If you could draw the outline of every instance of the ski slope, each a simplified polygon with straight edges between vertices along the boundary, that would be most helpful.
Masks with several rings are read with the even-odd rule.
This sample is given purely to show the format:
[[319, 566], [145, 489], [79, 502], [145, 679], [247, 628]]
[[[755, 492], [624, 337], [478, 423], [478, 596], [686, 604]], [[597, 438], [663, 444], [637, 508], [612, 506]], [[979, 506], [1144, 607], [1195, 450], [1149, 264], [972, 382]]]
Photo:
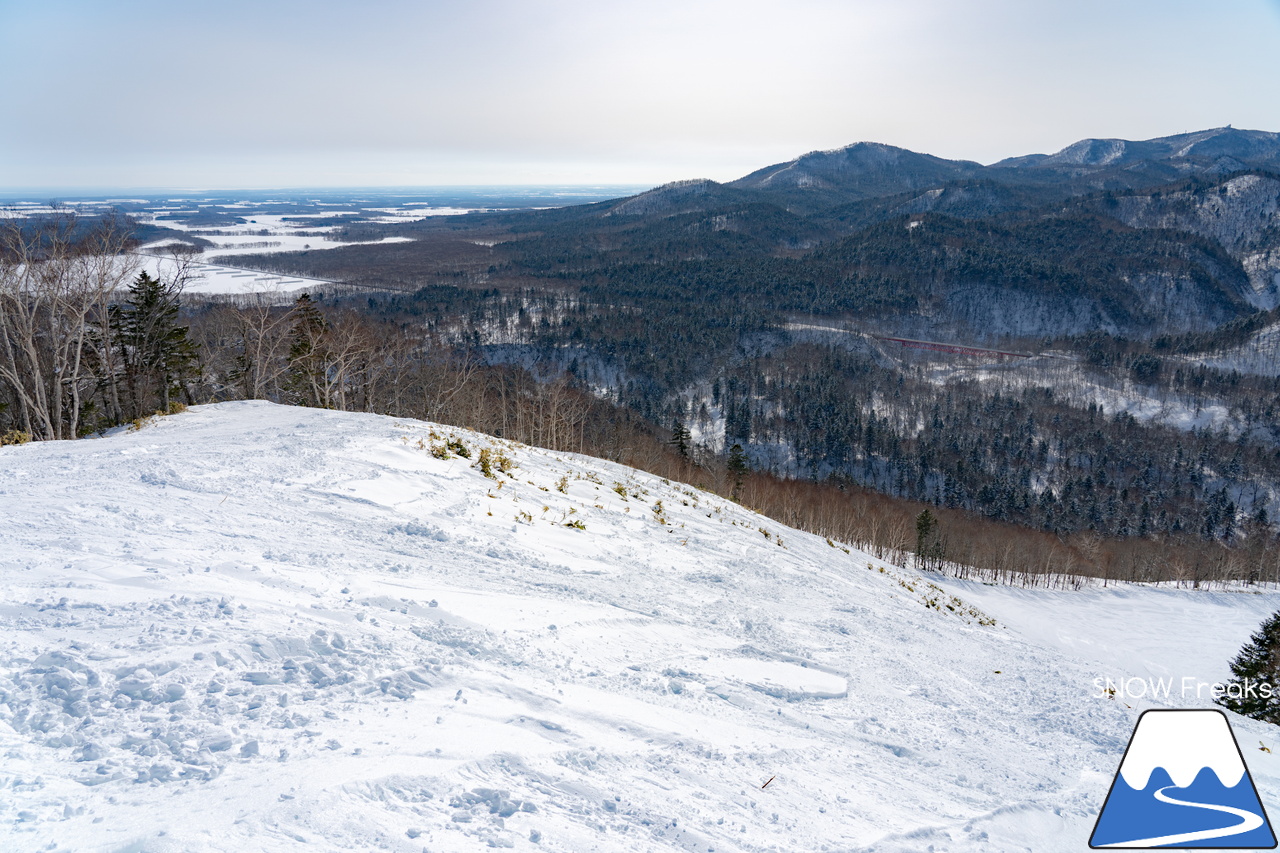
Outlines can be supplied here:
[[[1206, 698], [1108, 699], [1094, 688], [1097, 677], [1225, 678], [1226, 662], [1280, 599], [1275, 593], [1204, 593], [1126, 586], [1073, 593], [1018, 590], [926, 578], [761, 517], [716, 496], [593, 458], [545, 451], [405, 419], [240, 402], [201, 407], [102, 438], [0, 448], [0, 849], [7, 851], [480, 850], [873, 851], [1083, 850], [1139, 712], [1148, 707], [1212, 707]], [[1280, 796], [1280, 765], [1252, 745], [1272, 741], [1273, 727], [1231, 718], [1265, 805]], [[484, 447], [495, 467], [489, 479], [476, 466]], [[451, 440], [467, 448], [469, 459], [443, 448]]]

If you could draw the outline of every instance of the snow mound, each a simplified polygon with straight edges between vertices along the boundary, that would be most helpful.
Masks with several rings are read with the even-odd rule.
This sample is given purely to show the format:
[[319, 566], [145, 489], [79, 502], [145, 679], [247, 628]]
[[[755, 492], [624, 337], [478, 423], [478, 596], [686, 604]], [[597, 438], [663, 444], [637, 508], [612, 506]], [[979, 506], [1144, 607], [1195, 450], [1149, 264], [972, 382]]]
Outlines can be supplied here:
[[[1089, 618], [1096, 608], [1128, 606], [1120, 593], [1055, 598], [952, 583], [944, 587], [997, 618], [997, 625], [928, 604], [933, 588], [912, 573], [756, 515], [720, 497], [596, 459], [544, 451], [421, 421], [242, 402], [200, 407], [104, 438], [0, 448], [0, 836], [2, 850], [334, 850], [651, 850], [998, 849], [1077, 850], [1084, 844], [1139, 710], [1094, 694], [1095, 676], [1141, 674], [1142, 662], [1111, 656], [1136, 621]], [[1141, 598], [1143, 624], [1168, 642], [1143, 661], [1237, 647], [1275, 597], [1253, 596], [1206, 641], [1196, 637], [1197, 599], [1166, 591]], [[1253, 767], [1266, 795], [1267, 768]]]

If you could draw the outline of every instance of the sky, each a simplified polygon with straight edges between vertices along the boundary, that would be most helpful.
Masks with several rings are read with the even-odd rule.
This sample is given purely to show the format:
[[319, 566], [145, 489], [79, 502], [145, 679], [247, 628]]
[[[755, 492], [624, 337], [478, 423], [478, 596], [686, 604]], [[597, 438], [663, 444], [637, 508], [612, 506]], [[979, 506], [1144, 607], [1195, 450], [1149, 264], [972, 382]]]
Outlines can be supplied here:
[[1082, 137], [1147, 138], [1225, 125], [1280, 132], [1280, 0], [1034, 0], [607, 0], [268, 0], [180, 3], [143, 0], [0, 0], [0, 116], [0, 188], [428, 186], [478, 184], [658, 184], [687, 177], [730, 180], [766, 165], [865, 140], [986, 164], [1013, 155], [1055, 151]]

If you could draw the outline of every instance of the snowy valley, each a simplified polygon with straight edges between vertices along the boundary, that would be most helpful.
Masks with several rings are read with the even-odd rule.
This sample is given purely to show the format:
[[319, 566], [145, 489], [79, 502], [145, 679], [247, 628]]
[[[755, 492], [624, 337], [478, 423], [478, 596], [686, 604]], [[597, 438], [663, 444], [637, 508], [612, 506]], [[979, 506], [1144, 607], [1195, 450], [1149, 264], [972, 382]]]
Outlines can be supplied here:
[[[1139, 712], [1150, 707], [1212, 707], [1207, 694], [1105, 697], [1097, 678], [1221, 682], [1238, 647], [1280, 603], [1276, 591], [1212, 591], [1117, 585], [1057, 593], [966, 583], [921, 574], [759, 516], [724, 498], [597, 459], [539, 449], [408, 419], [243, 402], [203, 406], [97, 438], [0, 448], [0, 849], [19, 851], [339, 850], [456, 851], [480, 849], [750, 851], [1083, 850]], [[1264, 804], [1280, 796], [1280, 759], [1256, 745], [1275, 745], [1272, 726], [1231, 717]]]

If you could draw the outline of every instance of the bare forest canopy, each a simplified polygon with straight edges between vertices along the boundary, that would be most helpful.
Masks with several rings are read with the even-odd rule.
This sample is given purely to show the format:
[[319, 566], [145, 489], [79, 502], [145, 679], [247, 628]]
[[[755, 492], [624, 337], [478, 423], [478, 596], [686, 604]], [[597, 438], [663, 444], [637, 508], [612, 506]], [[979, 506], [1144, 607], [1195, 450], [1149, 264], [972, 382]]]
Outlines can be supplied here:
[[[1280, 180], [1280, 144], [1274, 134], [1224, 129], [1138, 143], [1091, 139], [1060, 152], [982, 167], [865, 143], [772, 166], [730, 184], [688, 180], [624, 198], [555, 207], [409, 219], [360, 213], [294, 221], [354, 245], [322, 250], [241, 255], [219, 262], [347, 284], [285, 305], [265, 299], [203, 300], [169, 281], [153, 299], [171, 311], [159, 325], [195, 358], [138, 353], [154, 345], [136, 327], [149, 312], [137, 290], [88, 288], [81, 302], [37, 301], [19, 251], [7, 246], [4, 298], [36, 318], [23, 328], [5, 320], [12, 349], [0, 378], [0, 431], [64, 438], [135, 418], [172, 403], [249, 398], [428, 418], [552, 447], [594, 453], [730, 493], [789, 524], [934, 567], [974, 566], [994, 578], [1033, 582], [1084, 576], [1138, 580], [1280, 581]], [[261, 211], [223, 208], [180, 223], [190, 235]]]

